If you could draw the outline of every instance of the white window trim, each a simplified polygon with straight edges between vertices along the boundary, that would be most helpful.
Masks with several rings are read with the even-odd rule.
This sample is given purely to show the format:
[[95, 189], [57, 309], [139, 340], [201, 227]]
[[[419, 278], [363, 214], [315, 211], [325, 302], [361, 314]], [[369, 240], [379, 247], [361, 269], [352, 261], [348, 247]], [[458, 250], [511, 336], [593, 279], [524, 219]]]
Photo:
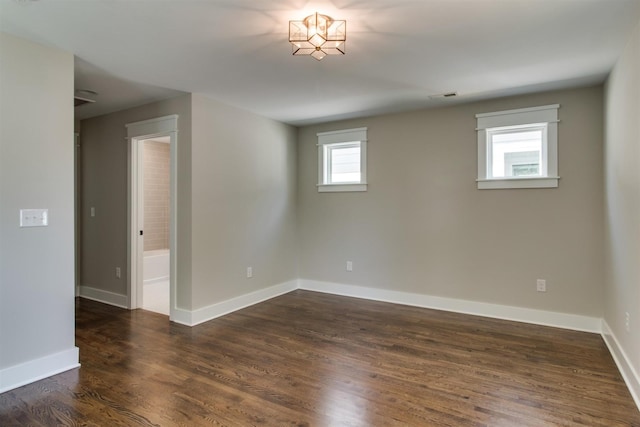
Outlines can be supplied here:
[[[478, 189], [540, 188], [553, 188], [558, 187], [558, 158], [557, 154], [558, 144], [557, 132], [558, 126], [558, 114], [559, 104], [486, 113], [476, 114], [477, 121], [478, 153], [478, 172], [477, 183]], [[515, 127], [526, 125], [540, 125], [546, 123], [546, 144], [543, 144], [543, 157], [546, 157], [546, 176], [534, 177], [527, 177], [491, 178], [489, 172], [489, 163], [487, 141], [487, 134], [490, 129]]]
[[[367, 154], [367, 127], [359, 128], [335, 131], [317, 133], [318, 141], [318, 192], [348, 192], [367, 191], [367, 168], [366, 164]], [[325, 146], [331, 144], [354, 143], [360, 142], [360, 164], [361, 178], [360, 182], [352, 183], [325, 183], [325, 177], [327, 172], [325, 165]]]

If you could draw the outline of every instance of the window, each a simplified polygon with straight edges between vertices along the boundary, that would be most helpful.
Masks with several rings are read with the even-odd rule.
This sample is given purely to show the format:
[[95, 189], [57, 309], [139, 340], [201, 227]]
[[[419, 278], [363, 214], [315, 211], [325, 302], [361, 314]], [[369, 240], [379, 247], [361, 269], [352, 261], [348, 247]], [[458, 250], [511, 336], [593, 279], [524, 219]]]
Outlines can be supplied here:
[[549, 188], [558, 186], [557, 165], [557, 113], [559, 104], [546, 106], [479, 114], [476, 115], [478, 136], [478, 189], [525, 188]]
[[367, 191], [366, 172], [366, 154], [367, 132], [366, 128], [355, 129], [318, 133], [318, 192]]

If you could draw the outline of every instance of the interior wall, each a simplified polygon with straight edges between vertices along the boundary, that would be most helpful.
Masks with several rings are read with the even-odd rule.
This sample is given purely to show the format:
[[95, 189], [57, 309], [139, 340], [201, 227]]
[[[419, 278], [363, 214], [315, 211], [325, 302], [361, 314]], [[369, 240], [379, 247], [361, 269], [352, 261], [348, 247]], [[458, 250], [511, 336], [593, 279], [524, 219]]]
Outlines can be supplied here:
[[[178, 307], [190, 309], [191, 303], [191, 94], [81, 121], [82, 137], [82, 242], [82, 286], [122, 296], [127, 296], [127, 270], [128, 168], [129, 144], [127, 140], [126, 124], [173, 114], [178, 114], [178, 143], [177, 166], [178, 174], [177, 255], [177, 303]], [[121, 267], [121, 278], [116, 278], [115, 267]], [[91, 207], [95, 208], [95, 217], [91, 216]]]
[[[192, 186], [193, 190], [192, 223], [193, 230], [192, 267], [193, 310], [238, 296], [297, 279], [296, 206], [296, 131], [293, 127], [225, 105], [201, 95], [193, 94]], [[246, 267], [253, 267], [253, 278], [246, 278]]]
[[144, 201], [143, 205], [144, 215], [144, 251], [163, 249], [169, 249], [170, 209], [170, 144], [149, 140], [144, 142], [144, 178]]
[[[450, 107], [336, 122], [304, 127], [299, 130], [298, 165], [298, 205], [300, 248], [300, 278], [306, 279], [597, 317], [602, 317], [603, 273], [603, 185], [602, 180], [603, 88], [595, 87], [541, 93], [472, 103]], [[478, 190], [476, 186], [477, 170], [477, 146], [475, 114], [559, 103], [559, 189]], [[368, 191], [352, 193], [318, 193], [317, 188], [317, 132], [368, 127]], [[536, 292], [536, 279], [547, 279], [547, 293]], [[353, 271], [348, 273], [344, 267], [348, 260], [353, 262]]]
[[[6, 368], [64, 352], [77, 355], [74, 330], [74, 142], [73, 93], [73, 54], [0, 33], [0, 351], [0, 392], [9, 380]], [[19, 228], [19, 211], [24, 208], [47, 208], [49, 213], [48, 227]], [[24, 374], [28, 376], [50, 373], [60, 368], [52, 364], [38, 365], [46, 371], [39, 373], [31, 367]]]
[[[635, 371], [636, 381], [640, 378], [640, 21], [634, 31], [623, 53], [607, 80], [605, 95], [606, 130], [605, 137], [605, 260], [605, 304], [604, 317]], [[629, 313], [629, 331], [627, 331], [625, 323], [625, 313]]]
[[[248, 293], [295, 279], [297, 275], [295, 230], [296, 224], [296, 132], [294, 128], [217, 102], [200, 95], [194, 94], [82, 121], [82, 194], [83, 230], [82, 285], [126, 297], [127, 231], [127, 163], [128, 149], [125, 124], [169, 114], [179, 114], [178, 157], [178, 308], [193, 310]], [[122, 279], [115, 278], [115, 267], [122, 267]], [[246, 267], [253, 267], [253, 278], [246, 278]], [[90, 217], [91, 207], [95, 207], [95, 217]]]

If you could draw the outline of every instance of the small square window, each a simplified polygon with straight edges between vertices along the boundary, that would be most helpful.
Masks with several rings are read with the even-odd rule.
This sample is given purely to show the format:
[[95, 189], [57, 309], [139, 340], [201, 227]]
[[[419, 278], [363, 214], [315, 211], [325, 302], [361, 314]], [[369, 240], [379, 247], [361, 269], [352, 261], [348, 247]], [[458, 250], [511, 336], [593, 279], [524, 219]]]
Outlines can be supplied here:
[[[547, 175], [540, 166], [544, 165], [543, 154], [546, 150], [546, 142], [547, 124], [535, 124], [522, 126], [503, 128], [493, 128], [487, 130], [488, 157], [487, 173], [488, 177], [493, 179], [523, 176], [538, 177]], [[527, 168], [519, 167], [528, 164]]]
[[325, 164], [326, 165], [324, 181], [328, 184], [332, 184], [361, 183], [361, 164], [360, 160], [361, 142], [356, 142], [329, 144], [324, 145], [326, 161]]
[[559, 105], [546, 106], [481, 114], [476, 115], [478, 122], [478, 189], [517, 188], [545, 188], [558, 186], [557, 165], [557, 111]]
[[319, 165], [318, 192], [351, 191], [366, 191], [367, 187], [366, 178], [366, 128], [318, 133], [318, 147]]

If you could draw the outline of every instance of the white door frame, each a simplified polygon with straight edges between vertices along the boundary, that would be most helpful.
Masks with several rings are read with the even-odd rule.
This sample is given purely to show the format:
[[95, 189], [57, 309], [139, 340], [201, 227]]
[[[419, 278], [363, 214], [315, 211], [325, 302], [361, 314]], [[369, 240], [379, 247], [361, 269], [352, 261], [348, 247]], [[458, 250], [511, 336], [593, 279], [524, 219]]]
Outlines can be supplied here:
[[81, 178], [80, 161], [81, 156], [80, 155], [79, 133], [74, 131], [74, 258], [75, 294], [76, 297], [80, 296], [80, 275], [81, 271], [80, 266], [81, 259], [80, 254], [80, 220], [81, 216], [79, 211], [80, 201], [79, 187]]
[[169, 115], [148, 120], [126, 124], [129, 147], [128, 170], [128, 244], [127, 248], [128, 268], [127, 282], [128, 304], [130, 309], [140, 308], [142, 302], [143, 280], [142, 274], [143, 250], [143, 238], [139, 233], [142, 228], [142, 217], [143, 201], [140, 196], [142, 187], [141, 165], [142, 157], [140, 153], [142, 149], [142, 141], [150, 138], [170, 136], [170, 212], [169, 235], [170, 257], [170, 320], [174, 320], [176, 310], [177, 236], [177, 151], [178, 115]]

